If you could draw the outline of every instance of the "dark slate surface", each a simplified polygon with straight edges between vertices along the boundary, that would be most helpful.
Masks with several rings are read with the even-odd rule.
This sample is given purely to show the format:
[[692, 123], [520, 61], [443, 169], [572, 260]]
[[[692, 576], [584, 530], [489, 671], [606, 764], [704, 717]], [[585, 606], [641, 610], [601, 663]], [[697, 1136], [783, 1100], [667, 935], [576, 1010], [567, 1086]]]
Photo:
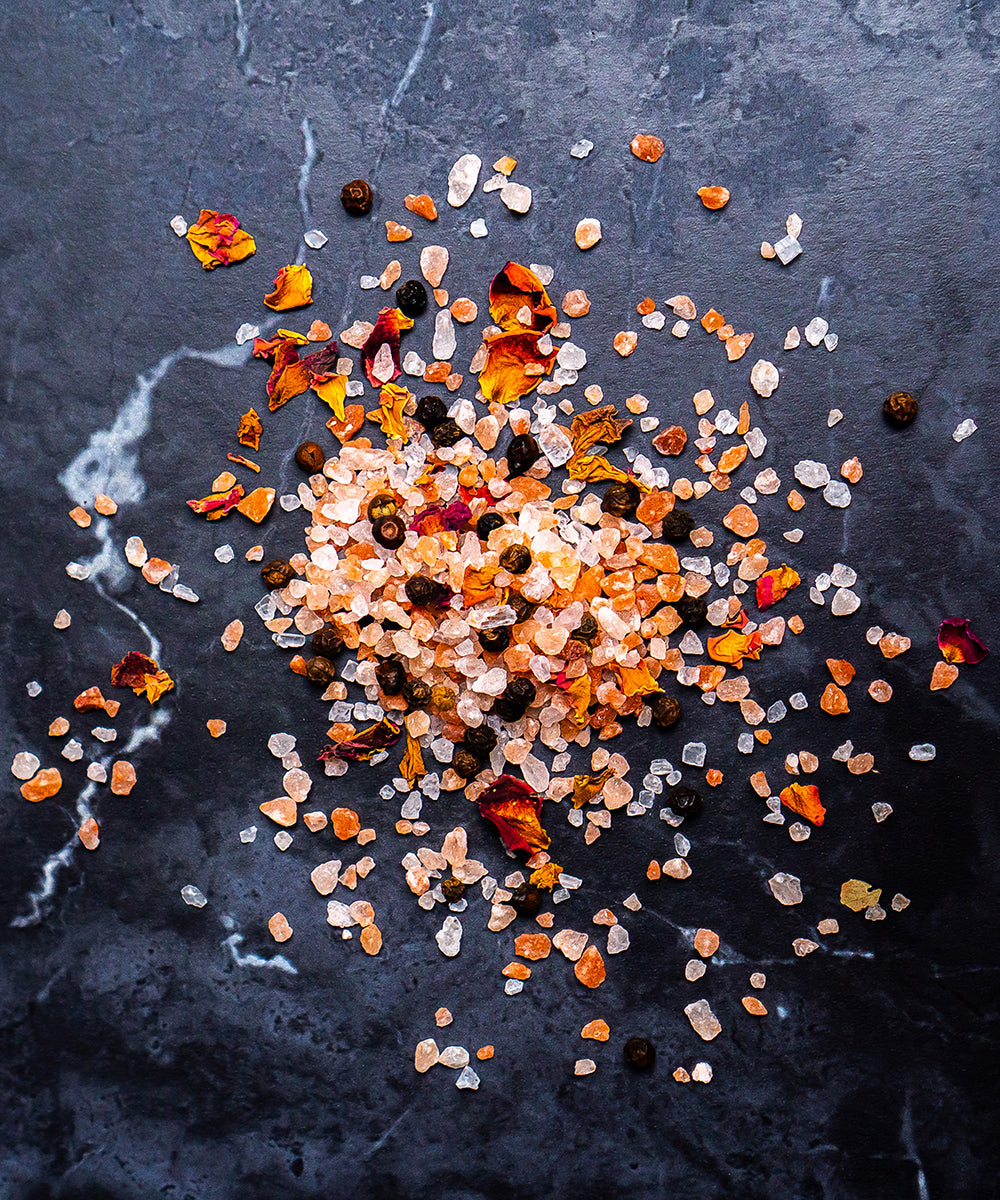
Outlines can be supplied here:
[[[996, 4], [676, 4], [288, 3], [161, 0], [64, 5], [26, 0], [4, 12], [2, 229], [4, 560], [2, 755], [31, 748], [67, 778], [59, 797], [29, 808], [8, 774], [2, 810], [2, 1198], [510, 1197], [981, 1198], [997, 1195], [995, 1050], [995, 657], [933, 696], [927, 690], [940, 618], [965, 615], [996, 646], [992, 463], [995, 447], [998, 10]], [[486, 280], [509, 258], [555, 266], [554, 294], [585, 285], [595, 313], [574, 329], [591, 358], [578, 386], [600, 381], [614, 400], [642, 389], [659, 415], [693, 426], [689, 396], [710, 385], [723, 407], [750, 398], [784, 488], [758, 505], [771, 541], [795, 523], [807, 536], [786, 554], [808, 582], [839, 559], [859, 570], [862, 611], [841, 622], [795, 595], [808, 629], [756, 668], [754, 694], [766, 703], [803, 687], [812, 701], [748, 761], [735, 753], [740, 714], [690, 702], [684, 730], [653, 743], [625, 735], [637, 783], [649, 756], [703, 735], [727, 778], [692, 834], [694, 877], [683, 886], [646, 885], [644, 863], [671, 853], [665, 824], [621, 817], [590, 851], [553, 810], [554, 856], [587, 880], [559, 917], [581, 929], [600, 905], [615, 904], [634, 942], [598, 993], [583, 993], [563, 961], [540, 963], [521, 997], [501, 994], [511, 937], [487, 934], [482, 900], [468, 910], [462, 955], [446, 961], [430, 938], [441, 917], [417, 910], [394, 864], [410, 845], [391, 831], [396, 807], [374, 797], [387, 767], [316, 783], [319, 804], [350, 803], [379, 828], [376, 871], [360, 891], [376, 904], [387, 943], [378, 961], [332, 939], [307, 871], [331, 852], [329, 833], [278, 854], [255, 807], [281, 787], [267, 735], [289, 729], [305, 754], [321, 743], [325, 712], [252, 616], [260, 581], [241, 557], [258, 532], [245, 524], [202, 525], [182, 507], [222, 468], [237, 415], [262, 396], [263, 370], [234, 353], [233, 330], [267, 315], [259, 298], [314, 224], [332, 240], [315, 255], [316, 306], [337, 331], [378, 305], [355, 281], [389, 260], [381, 221], [403, 217], [402, 194], [428, 190], [443, 210], [432, 232], [454, 255], [445, 285], [484, 304]], [[130, 753], [141, 779], [128, 801], [94, 790], [103, 843], [95, 855], [71, 848], [94, 722], [75, 719], [87, 756], [68, 765], [44, 730], [127, 649], [149, 646], [136, 621], [146, 623], [179, 685], [157, 708], [166, 722]], [[683, 290], [758, 334], [749, 357], [730, 367], [711, 338], [646, 334], [627, 363], [610, 350], [612, 333], [635, 324], [635, 300]], [[745, 775], [805, 746], [820, 754], [828, 823], [801, 846], [766, 824]], [[463, 151], [516, 156], [535, 203], [522, 220], [481, 192], [459, 213], [443, 204], [445, 172]], [[204, 205], [237, 213], [258, 238], [258, 256], [233, 270], [205, 274], [165, 223]], [[795, 518], [782, 501], [800, 456], [839, 463], [857, 452], [866, 468], [850, 509], [834, 512], [815, 495]], [[327, 438], [319, 405], [304, 397], [267, 421], [261, 479], [289, 491], [300, 480], [289, 451], [305, 434]], [[123, 499], [95, 583], [69, 580], [64, 564], [94, 558], [100, 543], [67, 521], [68, 491], [99, 487]], [[477, 1093], [457, 1092], [450, 1072], [412, 1073], [413, 1044], [438, 1032], [440, 1044], [497, 1045]], [[135, 532], [203, 597], [192, 607], [146, 586], [116, 554]], [[838, 884], [852, 875], [912, 897], [910, 909], [873, 924], [836, 905]], [[508, 867], [495, 838], [457, 797], [426, 806], [437, 838], [460, 819], [494, 873]], [[829, 654], [857, 664], [851, 716], [833, 721], [817, 711]], [[684, 983], [685, 928], [717, 928], [726, 948], [700, 985]], [[805, 254], [785, 272], [756, 253], [793, 209], [805, 218]], [[780, 350], [785, 329], [822, 313], [841, 337], [838, 351]], [[903, 434], [885, 429], [878, 405], [897, 386], [920, 396], [921, 419]], [[380, 198], [370, 222], [349, 221], [336, 197], [355, 174], [371, 178]], [[726, 1028], [711, 1046], [695, 1039], [681, 1008], [705, 994]], [[275, 512], [261, 535], [269, 554], [299, 549], [302, 515]], [[632, 1074], [620, 1064], [623, 1038], [641, 1031], [658, 1041], [656, 1071]], [[297, 931], [282, 950], [297, 974], [242, 958], [277, 954], [264, 922], [281, 907]], [[855, 779], [828, 756], [844, 737], [875, 753], [878, 773]], [[862, 637], [873, 622], [909, 634], [914, 649], [889, 664]], [[777, 395], [757, 402], [746, 381], [758, 351], [783, 369]], [[755, 1023], [738, 1005], [751, 969], [766, 970], [769, 1018]], [[780, 909], [764, 882], [777, 869], [803, 877], [804, 904]], [[634, 161], [627, 142], [641, 128], [661, 133], [669, 150], [655, 167]], [[843, 932], [800, 961], [789, 946], [832, 914]], [[581, 215], [601, 218], [605, 241], [585, 257], [571, 243]], [[721, 180], [734, 192], [724, 213], [706, 215], [692, 191]], [[669, 1070], [706, 1059], [716, 1072], [710, 1087], [675, 1085]], [[149, 709], [126, 696], [118, 746], [150, 723]], [[225, 656], [217, 635], [239, 613], [249, 630], [237, 655]], [[755, 469], [745, 466], [730, 497], [710, 497], [698, 511], [712, 527]], [[597, 1015], [613, 1025], [610, 1044], [580, 1043], [578, 1028]], [[395, 250], [410, 275], [428, 232], [414, 216], [415, 240]], [[876, 708], [862, 690], [877, 675], [893, 682], [893, 703]], [[911, 765], [905, 750], [923, 739], [938, 744], [934, 764]], [[200, 912], [179, 901], [188, 881], [210, 897]], [[982, 428], [960, 447], [949, 434], [970, 415]], [[591, 1053], [598, 1073], [574, 1080], [573, 1059]], [[584, 163], [567, 154], [581, 135], [598, 147]], [[630, 916], [617, 903], [636, 888], [646, 907]], [[896, 808], [880, 827], [868, 812], [875, 798]], [[225, 739], [207, 739], [208, 716], [229, 720]], [[467, 224], [483, 214], [491, 236], [473, 243]], [[256, 816], [262, 833], [252, 847], [236, 836]], [[227, 540], [239, 556], [226, 568], [211, 553]], [[456, 1014], [447, 1032], [432, 1025], [439, 1004]], [[430, 357], [426, 319], [410, 342]], [[51, 629], [61, 606], [74, 615], [68, 632]]]

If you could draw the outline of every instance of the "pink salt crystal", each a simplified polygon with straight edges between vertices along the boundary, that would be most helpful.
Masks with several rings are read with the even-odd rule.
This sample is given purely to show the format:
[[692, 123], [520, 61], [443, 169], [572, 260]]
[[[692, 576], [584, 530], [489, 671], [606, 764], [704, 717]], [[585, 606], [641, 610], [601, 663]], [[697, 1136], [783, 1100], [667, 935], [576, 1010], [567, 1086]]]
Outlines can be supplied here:
[[113, 794], [125, 796], [129, 795], [137, 781], [137, 774], [132, 764], [125, 760], [119, 760], [113, 763], [110, 789]]
[[835, 919], [825, 919], [818, 922], [817, 929], [820, 934], [826, 936], [839, 933], [839, 922]]
[[96, 511], [101, 515], [106, 516], [112, 516], [117, 512], [118, 506], [116, 502], [106, 494], [98, 493], [95, 498], [94, 506]]
[[692, 873], [692, 869], [684, 858], [674, 858], [664, 862], [662, 868], [662, 873], [672, 878], [681, 880], [690, 877]]
[[439, 1049], [434, 1039], [425, 1039], [416, 1045], [414, 1057], [414, 1065], [417, 1073], [424, 1073], [437, 1063], [440, 1056]]
[[92, 519], [89, 513], [82, 507], [78, 506], [68, 512], [70, 517], [80, 528], [86, 528], [91, 525]]
[[892, 696], [892, 689], [886, 680], [877, 679], [872, 681], [868, 688], [868, 693], [871, 698], [879, 703], [884, 703], [890, 700]]
[[749, 680], [743, 676], [738, 676], [730, 679], [724, 679], [716, 685], [716, 695], [720, 701], [729, 702], [741, 701], [749, 694], [750, 688]]
[[766, 716], [765, 710], [753, 700], [745, 699], [740, 702], [741, 712], [746, 723], [751, 726], [759, 726]]
[[590, 301], [583, 289], [575, 289], [566, 293], [562, 303], [563, 313], [572, 318], [582, 317], [588, 314], [590, 310]]
[[760, 628], [761, 639], [765, 645], [780, 645], [784, 637], [786, 627], [785, 618], [778, 616], [765, 621]]
[[276, 912], [268, 921], [268, 928], [271, 935], [276, 942], [281, 943], [287, 941], [292, 935], [293, 930], [282, 912]]
[[440, 284], [449, 262], [449, 253], [445, 247], [434, 245], [423, 247], [420, 256], [420, 265], [421, 271], [427, 281], [433, 288], [437, 288]]
[[893, 632], [884, 635], [877, 643], [881, 652], [886, 659], [893, 659], [911, 648], [911, 639]]
[[379, 278], [379, 285], [383, 291], [391, 287], [400, 278], [402, 271], [400, 262], [396, 260], [392, 260], [386, 266]]
[[100, 841], [98, 824], [96, 820], [92, 818], [88, 818], [82, 824], [78, 830], [78, 838], [87, 850], [95, 850], [98, 846]]
[[595, 925], [606, 926], [618, 925], [618, 919], [611, 910], [605, 908], [598, 911], [594, 916], [592, 920]]
[[328, 819], [325, 813], [317, 811], [312, 811], [303, 814], [303, 821], [307, 828], [312, 832], [318, 832], [326, 827], [328, 823]]
[[689, 296], [681, 294], [672, 297], [665, 302], [668, 307], [672, 308], [674, 315], [685, 320], [691, 321], [697, 318], [697, 309]]
[[817, 756], [810, 752], [804, 750], [799, 752], [798, 757], [799, 765], [802, 771], [806, 773], [813, 773], [819, 768], [819, 760]]
[[222, 634], [220, 639], [225, 649], [230, 652], [236, 649], [239, 644], [244, 632], [244, 627], [241, 620], [236, 619], [226, 626]]

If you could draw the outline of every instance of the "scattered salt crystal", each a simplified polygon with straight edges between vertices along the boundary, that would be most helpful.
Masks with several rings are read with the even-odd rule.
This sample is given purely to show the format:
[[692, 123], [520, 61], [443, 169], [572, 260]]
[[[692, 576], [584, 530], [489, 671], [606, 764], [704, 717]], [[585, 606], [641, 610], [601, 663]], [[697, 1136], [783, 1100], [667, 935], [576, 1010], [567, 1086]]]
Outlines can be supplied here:
[[90, 565], [81, 564], [74, 562], [70, 562], [65, 568], [67, 575], [74, 579], [81, 581], [89, 578], [91, 571]]
[[439, 1065], [455, 1069], [461, 1069], [468, 1065], [470, 1057], [468, 1050], [460, 1046], [448, 1046], [440, 1054], [438, 1061]]
[[665, 324], [665, 316], [663, 312], [657, 310], [642, 317], [642, 323], [644, 327], [655, 330], [661, 330]]
[[113, 741], [117, 739], [117, 730], [112, 728], [99, 726], [91, 730], [92, 735], [98, 740], [105, 743]]
[[360, 276], [359, 285], [362, 290], [373, 290], [379, 286], [379, 281], [378, 277], [368, 274]]
[[441, 930], [434, 936], [439, 948], [444, 956], [455, 957], [460, 951], [463, 928], [458, 918], [454, 916], [445, 917]]
[[860, 607], [861, 602], [859, 597], [850, 589], [841, 587], [835, 592], [831, 602], [831, 613], [835, 616], [844, 616], [852, 614]]
[[792, 840], [796, 842], [801, 842], [809, 839], [811, 831], [809, 827], [799, 822], [795, 822], [789, 828], [789, 834]]
[[259, 326], [244, 321], [239, 327], [235, 335], [235, 340], [238, 345], [243, 345], [247, 342], [260, 336], [260, 331]]
[[865, 919], [873, 921], [882, 920], [886, 918], [886, 912], [880, 905], [875, 904], [868, 907], [865, 911]]
[[839, 508], [845, 508], [851, 504], [851, 491], [847, 484], [838, 480], [833, 480], [824, 487], [823, 498], [829, 505]]
[[588, 1058], [583, 1058], [576, 1061], [574, 1065], [574, 1076], [584, 1076], [589, 1075], [595, 1072], [597, 1068], [595, 1061]]
[[789, 906], [801, 903], [803, 898], [800, 880], [795, 876], [782, 872], [778, 872], [768, 880], [769, 887], [774, 897], [783, 905]]
[[796, 956], [800, 957], [804, 957], [818, 949], [818, 944], [810, 939], [804, 938], [798, 938], [793, 940], [793, 950]]
[[533, 263], [529, 265], [531, 270], [539, 279], [543, 286], [547, 287], [551, 284], [554, 277], [554, 267], [543, 264]]
[[786, 350], [797, 348], [800, 344], [801, 340], [801, 336], [797, 326], [793, 326], [786, 334], [783, 347]]
[[796, 543], [800, 542], [803, 536], [803, 531], [798, 528], [792, 530], [786, 531], [783, 534], [784, 539], [792, 543]]
[[686, 765], [700, 767], [704, 765], [706, 754], [706, 745], [702, 742], [689, 742], [683, 747], [682, 756], [682, 762]]
[[909, 751], [909, 758], [914, 761], [921, 762], [932, 761], [936, 756], [936, 748], [934, 744], [928, 743], [912, 745]]
[[612, 927], [609, 932], [607, 942], [607, 951], [609, 955], [618, 954], [623, 952], [629, 948], [630, 941], [628, 932], [624, 927], [619, 924]]
[[843, 414], [841, 410], [834, 408], [829, 411], [827, 422], [828, 427], [832, 427], [840, 422], [843, 418]]
[[874, 818], [877, 823], [881, 823], [887, 819], [892, 813], [893, 809], [890, 804], [883, 802], [875, 802], [871, 807]]
[[313, 249], [320, 249], [328, 242], [328, 238], [320, 229], [312, 229], [305, 232], [303, 239], [308, 246]]
[[829, 328], [828, 322], [821, 317], [817, 316], [812, 319], [805, 328], [804, 335], [808, 343], [812, 346], [817, 346], [823, 339]]
[[471, 1090], [478, 1090], [480, 1082], [480, 1076], [467, 1064], [460, 1073], [456, 1081], [456, 1087], [460, 1089]]
[[796, 480], [804, 486], [814, 489], [824, 487], [830, 482], [830, 475], [828, 467], [823, 463], [812, 460], [801, 460], [794, 465], [794, 473]]
[[570, 155], [579, 159], [585, 159], [591, 153], [594, 148], [594, 143], [588, 139], [584, 138], [574, 143], [570, 150]]
[[463, 155], [455, 162], [448, 175], [448, 194], [447, 198], [449, 205], [457, 208], [463, 206], [469, 199], [476, 187], [482, 165], [482, 161], [476, 154], [468, 153]]
[[180, 891], [181, 896], [185, 903], [190, 906], [201, 908], [207, 904], [207, 900], [203, 893], [194, 885], [189, 884], [182, 887]]
[[911, 901], [904, 895], [900, 893], [896, 893], [892, 898], [891, 905], [892, 909], [897, 912], [905, 910], [910, 905]]
[[187, 233], [188, 227], [187, 223], [184, 217], [178, 214], [173, 217], [169, 223], [170, 227], [178, 237], [182, 237]]
[[705, 1041], [713, 1040], [722, 1031], [722, 1027], [706, 999], [702, 998], [685, 1006], [684, 1010], [695, 1032]]
[[759, 359], [754, 365], [751, 371], [750, 378], [751, 385], [758, 394], [765, 398], [771, 396], [779, 384], [779, 373], [774, 364], [767, 360]]
[[713, 1079], [713, 1070], [710, 1064], [703, 1062], [698, 1062], [691, 1071], [691, 1079], [695, 1082], [707, 1084]]
[[191, 603], [195, 603], [199, 601], [199, 596], [190, 588], [183, 584], [175, 584], [171, 590], [172, 594], [177, 598]]
[[763, 453], [767, 444], [767, 438], [758, 427], [754, 427], [744, 436], [744, 440], [751, 454], [755, 458], [759, 458]]
[[473, 238], [480, 239], [486, 237], [489, 233], [485, 220], [478, 218], [470, 223], [470, 233]]
[[240, 841], [245, 844], [251, 844], [255, 841], [257, 834], [257, 826], [250, 826], [240, 831], [239, 834]]
[[572, 370], [580, 370], [587, 364], [587, 353], [580, 347], [567, 340], [560, 348], [557, 354], [556, 361], [559, 366]]
[[685, 978], [690, 982], [696, 982], [705, 975], [707, 968], [706, 964], [701, 958], [689, 960], [685, 967]]
[[849, 739], [835, 749], [831, 757], [836, 761], [847, 762], [849, 758], [853, 756], [854, 751], [853, 742]]
[[952, 434], [952, 438], [956, 443], [960, 443], [977, 431], [978, 427], [974, 420], [968, 419], [960, 423]]
[[523, 991], [524, 985], [523, 980], [512, 979], [508, 979], [505, 984], [504, 989], [506, 994], [511, 996], [516, 995]]
[[784, 265], [788, 264], [796, 258], [802, 253], [802, 248], [797, 239], [789, 235], [774, 243], [773, 249], [780, 262]]
[[60, 754], [69, 761], [77, 761], [82, 758], [83, 752], [81, 743], [75, 739], [72, 739], [65, 744]]
[[808, 701], [805, 695], [801, 692], [797, 692], [789, 697], [789, 705], [796, 710], [805, 710], [808, 706]]
[[499, 195], [501, 200], [509, 210], [521, 214], [527, 213], [531, 206], [532, 200], [532, 193], [530, 187], [512, 182], [506, 182]]
[[828, 352], [832, 352], [836, 349], [839, 342], [839, 335], [833, 332], [830, 332], [825, 335], [823, 339], [823, 343]]
[[678, 319], [671, 328], [671, 333], [678, 339], [686, 337], [690, 327], [689, 323], [682, 319]]
[[782, 721], [786, 714], [786, 707], [782, 701], [778, 700], [773, 703], [767, 710], [766, 717], [768, 724]]
[[282, 509], [287, 512], [296, 510], [302, 507], [302, 502], [298, 495], [290, 492], [279, 497], [279, 504]]
[[293, 837], [284, 830], [280, 830], [275, 836], [273, 840], [278, 849], [283, 852], [287, 850], [289, 846], [293, 843]]
[[739, 734], [737, 742], [738, 751], [743, 754], [751, 754], [754, 748], [755, 740], [752, 733], [745, 731]]
[[101, 763], [95, 762], [89, 765], [86, 772], [88, 779], [94, 782], [103, 783], [107, 782], [107, 769]]
[[64, 609], [60, 609], [55, 616], [53, 623], [54, 628], [62, 630], [70, 626], [72, 619], [70, 613]]
[[11, 766], [11, 772], [14, 777], [21, 780], [29, 780], [38, 771], [40, 764], [39, 758], [30, 752], [19, 752], [14, 756]]
[[426, 368], [426, 364], [415, 351], [412, 350], [407, 352], [402, 361], [402, 366], [405, 373], [412, 376], [422, 376]]
[[214, 557], [221, 563], [225, 564], [231, 562], [234, 557], [234, 552], [232, 546], [227, 544], [218, 547], [214, 552]]

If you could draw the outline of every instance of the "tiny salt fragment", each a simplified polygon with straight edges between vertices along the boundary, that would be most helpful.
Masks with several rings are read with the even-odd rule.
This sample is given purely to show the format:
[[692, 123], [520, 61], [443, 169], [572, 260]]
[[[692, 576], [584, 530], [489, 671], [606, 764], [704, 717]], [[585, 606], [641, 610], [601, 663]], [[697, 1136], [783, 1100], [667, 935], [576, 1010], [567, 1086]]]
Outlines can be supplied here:
[[779, 385], [779, 373], [774, 364], [767, 360], [759, 359], [753, 366], [750, 376], [750, 382], [756, 392], [763, 397], [770, 397]]
[[460, 1089], [469, 1090], [478, 1090], [480, 1083], [480, 1077], [471, 1067], [467, 1065], [461, 1071], [456, 1081], [456, 1087]]
[[239, 834], [240, 841], [245, 844], [251, 844], [255, 841], [257, 834], [257, 826], [250, 826], [240, 831]]
[[478, 239], [486, 237], [489, 233], [485, 220], [478, 218], [470, 223], [470, 233], [473, 238]]
[[199, 908], [204, 907], [207, 903], [207, 899], [201, 891], [196, 886], [188, 884], [181, 888], [180, 893], [182, 898], [187, 905]]
[[909, 751], [909, 758], [914, 761], [921, 762], [925, 762], [932, 761], [936, 756], [936, 748], [934, 744], [928, 743], [912, 745]]
[[778, 872], [768, 880], [769, 887], [774, 897], [783, 905], [789, 906], [796, 905], [802, 902], [803, 897], [800, 880], [795, 876], [782, 872]]
[[689, 742], [683, 747], [682, 754], [682, 762], [686, 765], [700, 767], [704, 765], [706, 754], [706, 747], [705, 743], [697, 742]]
[[580, 159], [586, 159], [594, 148], [594, 143], [588, 139], [584, 138], [579, 140], [570, 147], [570, 156]]
[[828, 332], [823, 339], [823, 343], [828, 352], [832, 352], [836, 349], [839, 342], [839, 335], [834, 332]]
[[178, 238], [182, 237], [187, 233], [188, 227], [186, 220], [182, 215], [178, 214], [170, 220], [169, 225]]
[[434, 936], [441, 953], [448, 957], [455, 957], [460, 952], [463, 927], [458, 918], [454, 916], [447, 916], [440, 931]]
[[329, 239], [320, 229], [312, 229], [305, 232], [303, 239], [308, 246], [313, 249], [319, 249], [326, 245]]
[[831, 601], [831, 613], [836, 616], [847, 616], [858, 610], [861, 603], [860, 599], [854, 592], [847, 588], [838, 588]]
[[691, 1071], [691, 1077], [692, 1081], [704, 1084], [710, 1083], [713, 1077], [713, 1070], [710, 1064], [703, 1062], [698, 1062]]
[[796, 238], [789, 235], [774, 243], [773, 249], [775, 253], [782, 265], [787, 265], [802, 253], [802, 247]]
[[232, 546], [227, 544], [218, 547], [214, 552], [214, 557], [221, 563], [226, 564], [234, 560], [234, 552]]
[[238, 328], [235, 335], [235, 339], [238, 345], [243, 345], [260, 335], [260, 331], [259, 326], [250, 323], [244, 322]]
[[812, 319], [805, 328], [804, 335], [808, 343], [813, 347], [818, 346], [823, 339], [829, 328], [828, 322], [821, 317], [817, 316]]
[[956, 443], [960, 443], [965, 440], [978, 430], [978, 426], [974, 420], [968, 419], [961, 422], [952, 434], [952, 438]]
[[475, 189], [483, 162], [476, 154], [468, 153], [463, 155], [456, 161], [448, 175], [448, 193], [447, 198], [449, 205], [456, 208], [461, 207], [467, 202]]
[[14, 777], [21, 780], [28, 780], [34, 776], [40, 765], [40, 760], [34, 754], [27, 752], [19, 752], [14, 756], [11, 767], [11, 772]]
[[845, 508], [851, 504], [851, 490], [847, 484], [838, 480], [831, 480], [824, 489], [823, 498], [830, 506], [838, 508]]
[[700, 999], [687, 1005], [684, 1010], [695, 1032], [705, 1041], [713, 1040], [722, 1031], [722, 1027], [706, 999]]
[[531, 206], [532, 200], [532, 193], [530, 187], [512, 182], [507, 182], [500, 191], [500, 199], [509, 210], [521, 214], [527, 213]]
[[106, 768], [101, 763], [95, 762], [89, 765], [87, 769], [87, 777], [92, 781], [99, 783], [106, 783], [108, 777]]
[[61, 752], [62, 757], [70, 761], [78, 761], [82, 758], [83, 752], [81, 743], [75, 739], [72, 739], [66, 743]]
[[900, 893], [896, 893], [893, 897], [891, 903], [891, 907], [894, 911], [899, 912], [905, 910], [911, 903], [909, 899], [904, 895]]
[[874, 819], [877, 823], [881, 823], [887, 819], [892, 813], [893, 809], [890, 804], [883, 802], [875, 802], [871, 807]]
[[831, 428], [843, 420], [843, 414], [841, 410], [834, 408], [829, 411], [827, 422], [829, 428]]

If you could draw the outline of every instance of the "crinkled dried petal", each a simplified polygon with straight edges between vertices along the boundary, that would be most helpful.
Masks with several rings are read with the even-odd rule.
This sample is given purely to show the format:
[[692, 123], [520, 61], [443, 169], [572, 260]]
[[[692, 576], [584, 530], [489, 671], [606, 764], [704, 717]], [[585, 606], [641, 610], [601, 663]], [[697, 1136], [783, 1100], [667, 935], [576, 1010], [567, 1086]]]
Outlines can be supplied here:
[[478, 799], [481, 815], [495, 825], [508, 849], [535, 852], [549, 848], [550, 840], [540, 823], [540, 814], [543, 802], [542, 797], [521, 780], [505, 774], [500, 776]]
[[254, 239], [247, 231], [240, 228], [240, 222], [231, 214], [221, 214], [213, 210], [202, 209], [196, 223], [188, 228], [186, 237], [192, 250], [207, 271], [220, 265], [227, 266], [253, 255], [256, 249]]
[[969, 619], [949, 618], [942, 621], [939, 627], [938, 644], [943, 656], [948, 663], [967, 663], [971, 665], [977, 664], [990, 653], [976, 634], [971, 630]]
[[339, 355], [338, 345], [336, 341], [330, 341], [329, 343], [305, 357], [302, 361], [308, 369], [314, 381], [318, 380], [322, 381], [335, 374]]
[[237, 433], [237, 438], [240, 444], [249, 447], [255, 451], [259, 450], [263, 427], [255, 410], [251, 408], [240, 417]]
[[161, 669], [154, 673], [146, 674], [140, 684], [132, 687], [132, 689], [136, 695], [146, 695], [150, 704], [154, 703], [165, 693], [174, 688], [174, 683], [166, 671]]
[[621, 689], [625, 696], [645, 695], [659, 691], [659, 685], [652, 677], [644, 662], [634, 666], [619, 665], [618, 670], [621, 681]]
[[733, 665], [738, 669], [742, 667], [742, 661], [744, 657], [755, 661], [759, 659], [761, 649], [763, 644], [760, 632], [756, 630], [750, 634], [743, 634], [731, 629], [717, 637], [707, 638], [707, 648], [709, 657], [716, 661]]
[[618, 482], [630, 482], [639, 483], [630, 474], [611, 464], [605, 456], [594, 454], [575, 454], [566, 465], [567, 473], [571, 479], [592, 482], [607, 480]]
[[229, 492], [212, 493], [198, 500], [187, 500], [187, 505], [196, 513], [208, 516], [208, 519], [217, 519], [226, 515], [239, 503], [243, 496], [243, 487], [237, 483]]
[[853, 911], [857, 912], [877, 904], [881, 894], [882, 888], [873, 888], [868, 883], [855, 879], [851, 879], [842, 884], [840, 892], [840, 903]]
[[590, 775], [575, 774], [574, 779], [572, 796], [574, 808], [581, 808], [601, 792], [606, 783], [615, 776], [615, 771], [609, 767], [605, 767], [601, 772]]
[[294, 397], [306, 391], [310, 387], [311, 376], [307, 366], [300, 361], [295, 343], [285, 338], [275, 350], [272, 370], [266, 385], [266, 389], [269, 400], [269, 409], [273, 411], [282, 406]]
[[155, 674], [159, 669], [158, 665], [155, 660], [138, 651], [130, 651], [116, 664], [111, 668], [111, 681], [114, 686], [137, 688], [142, 689], [146, 675]]
[[314, 377], [310, 386], [317, 396], [332, 409], [337, 420], [343, 423], [346, 419], [345, 401], [347, 388], [347, 377], [333, 374], [320, 381]]
[[[399, 353], [401, 332], [411, 329], [414, 323], [412, 319], [405, 316], [399, 309], [386, 307], [380, 310], [376, 323], [361, 349], [363, 370], [371, 386], [380, 388], [383, 384], [393, 382], [402, 372]], [[393, 372], [388, 380], [377, 378], [371, 371], [379, 350], [387, 344], [392, 355]]]
[[[532, 271], [517, 263], [509, 262], [491, 281], [489, 297], [490, 318], [505, 332], [519, 332], [533, 331], [541, 334], [550, 329], [557, 319], [557, 313], [540, 279]], [[530, 312], [530, 321], [522, 320], [525, 306]]]
[[[512, 403], [533, 390], [544, 375], [549, 373], [557, 355], [555, 347], [547, 354], [539, 350], [539, 341], [543, 335], [535, 332], [505, 332], [485, 338], [487, 350], [486, 362], [479, 377], [479, 385], [486, 400], [506, 404]], [[528, 366], [535, 368], [537, 373], [529, 374], [525, 371]]]
[[803, 817], [816, 827], [822, 826], [825, 817], [826, 811], [821, 802], [818, 789], [815, 785], [803, 785], [794, 783], [781, 791], [780, 798], [783, 804], [797, 814]]
[[559, 877], [562, 872], [562, 867], [552, 861], [534, 870], [529, 878], [529, 884], [541, 890], [553, 890], [559, 883]]
[[426, 773], [419, 742], [407, 733], [406, 750], [399, 766], [399, 775], [406, 780], [412, 789], [416, 781]]
[[586, 725], [588, 720], [588, 710], [592, 700], [592, 684], [589, 674], [570, 679], [565, 677], [565, 673], [560, 673], [556, 680], [557, 684], [569, 697], [573, 706], [573, 719], [577, 725], [582, 726]]
[[281, 269], [274, 280], [274, 290], [264, 297], [264, 303], [270, 308], [276, 311], [283, 311], [304, 306], [312, 303], [312, 276], [305, 264], [289, 264]]
[[354, 738], [338, 743], [327, 744], [318, 756], [318, 761], [325, 761], [333, 759], [343, 759], [351, 761], [366, 761], [379, 751], [395, 745], [402, 733], [402, 726], [394, 723], [387, 718], [383, 719], [357, 734]]
[[455, 531], [461, 529], [471, 519], [472, 513], [468, 504], [461, 500], [455, 500], [446, 505], [435, 504], [429, 505], [416, 514], [410, 524], [410, 528], [415, 529], [420, 535], [430, 535], [445, 531]]
[[406, 387], [390, 383], [382, 387], [380, 393], [380, 408], [367, 414], [367, 418], [379, 425], [387, 437], [399, 438], [404, 441], [408, 440], [403, 421], [403, 411], [411, 395]]
[[785, 597], [788, 592], [800, 585], [800, 577], [795, 571], [783, 563], [780, 568], [776, 568], [766, 572], [757, 579], [756, 586], [756, 593], [758, 609], [765, 610]]
[[632, 423], [632, 419], [619, 419], [614, 405], [606, 405], [575, 416], [570, 427], [570, 435], [575, 454], [582, 454], [591, 447], [599, 443], [610, 445], [620, 440], [625, 431]]

